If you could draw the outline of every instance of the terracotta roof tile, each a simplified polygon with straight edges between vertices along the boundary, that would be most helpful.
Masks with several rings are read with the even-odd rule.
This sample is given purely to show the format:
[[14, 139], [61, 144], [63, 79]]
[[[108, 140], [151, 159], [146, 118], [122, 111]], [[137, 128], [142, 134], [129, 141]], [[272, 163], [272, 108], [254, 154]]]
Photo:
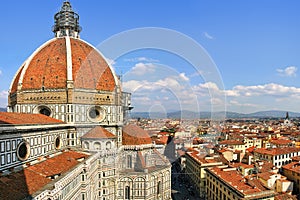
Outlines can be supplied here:
[[67, 73], [66, 54], [66, 43], [64, 38], [57, 38], [49, 44], [45, 46], [37, 52], [33, 58], [31, 59], [24, 76], [22, 86], [22, 90], [41, 89], [43, 85], [46, 88], [66, 88]]
[[[64, 89], [67, 85], [67, 57], [66, 38], [56, 38], [48, 43], [43, 45], [33, 56], [28, 62], [28, 66], [26, 69], [23, 65], [16, 75], [14, 80], [12, 82], [11, 94], [17, 91], [17, 88], [21, 73], [24, 71], [24, 77], [23, 77], [21, 90], [32, 90], [44, 88], [45, 89]], [[80, 39], [70, 38], [72, 55], [72, 69], [74, 84], [75, 88], [94, 89], [108, 91], [114, 91], [116, 83], [113, 73], [106, 61], [96, 49]]]
[[287, 154], [295, 152], [299, 152], [300, 150], [300, 148], [292, 147], [287, 147], [283, 148], [259, 148], [253, 151], [256, 153], [268, 155], [278, 155]]
[[283, 169], [293, 171], [299, 174], [300, 174], [300, 163], [298, 162], [292, 162], [283, 166], [282, 167]]
[[257, 161], [255, 164], [255, 165], [260, 173], [269, 172], [277, 168], [270, 162], [265, 160], [259, 160], [261, 161]]
[[76, 159], [85, 158], [89, 155], [73, 151], [69, 151], [48, 159], [42, 162], [28, 167], [21, 171], [4, 176], [0, 177], [0, 199], [11, 199], [9, 200], [18, 199], [22, 199], [29, 196], [33, 194], [52, 181], [50, 177], [55, 175], [59, 175], [63, 174], [68, 171], [80, 162]]
[[268, 191], [268, 189], [264, 187], [263, 186], [259, 180], [248, 177], [250, 178], [247, 178], [243, 177], [239, 172], [234, 169], [236, 168], [231, 169], [229, 168], [225, 169], [217, 168], [219, 167], [215, 167], [210, 170], [210, 171], [220, 178], [222, 179], [234, 188], [245, 194], [245, 195], [258, 193], [264, 191]]
[[114, 77], [111, 70], [109, 66], [105, 60], [98, 52], [98, 51], [91, 46], [81, 40], [71, 39], [72, 56], [73, 70], [73, 80], [75, 80], [74, 84], [76, 88], [95, 89], [99, 90], [112, 91], [115, 89], [115, 82]]
[[158, 139], [156, 139], [154, 140], [156, 144], [159, 144], [166, 145], [168, 141], [168, 136], [164, 135], [162, 136]]
[[152, 144], [152, 141], [148, 133], [144, 130], [136, 125], [130, 124], [123, 128], [122, 143], [124, 145], [135, 145], [148, 144]]
[[284, 139], [273, 139], [269, 142], [276, 145], [287, 145], [292, 144], [293, 141], [292, 140]]
[[271, 172], [265, 172], [261, 173], [258, 173], [258, 177], [262, 178], [262, 179], [267, 181], [268, 180], [269, 180], [271, 176], [275, 175], [275, 173]]
[[300, 156], [294, 156], [293, 158], [292, 156], [292, 161], [298, 161], [299, 163], [300, 159]]
[[40, 114], [34, 114], [18, 113], [0, 112], [0, 124], [4, 124], [21, 125], [27, 125], [32, 124], [30, 125], [39, 124], [64, 124], [65, 122]]
[[84, 135], [81, 137], [84, 138], [100, 139], [111, 138], [116, 138], [116, 136], [104, 128], [100, 126], [96, 126], [96, 127], [92, 129]]
[[275, 196], [275, 200], [297, 200], [297, 197], [295, 195], [285, 194], [279, 194]]

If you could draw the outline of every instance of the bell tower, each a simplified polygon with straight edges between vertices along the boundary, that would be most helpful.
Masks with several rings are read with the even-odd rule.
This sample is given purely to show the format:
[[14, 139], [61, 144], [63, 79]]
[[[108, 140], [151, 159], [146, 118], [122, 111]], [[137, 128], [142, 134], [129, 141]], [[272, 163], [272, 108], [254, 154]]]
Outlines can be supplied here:
[[61, 37], [68, 36], [76, 38], [79, 38], [79, 34], [81, 31], [82, 29], [80, 25], [79, 27], [79, 15], [72, 10], [72, 7], [69, 1], [67, 0], [68, 1], [64, 1], [60, 11], [56, 13], [54, 17], [55, 23], [55, 24], [52, 29], [53, 32], [55, 33], [55, 37]]

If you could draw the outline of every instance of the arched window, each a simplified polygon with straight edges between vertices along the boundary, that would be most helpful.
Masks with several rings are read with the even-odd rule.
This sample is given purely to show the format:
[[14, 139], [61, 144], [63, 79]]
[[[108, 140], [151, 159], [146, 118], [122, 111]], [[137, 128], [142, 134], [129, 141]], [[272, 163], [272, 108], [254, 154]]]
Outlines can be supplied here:
[[99, 142], [95, 142], [94, 145], [94, 149], [99, 150], [101, 149], [101, 144]]
[[125, 198], [126, 200], [130, 200], [130, 188], [131, 187], [127, 186], [125, 188]]
[[83, 148], [88, 149], [89, 149], [89, 142], [85, 141], [84, 143], [83, 141]]
[[161, 181], [159, 181], [157, 185], [157, 195], [160, 195], [161, 193]]
[[106, 150], [110, 150], [112, 146], [111, 142], [107, 142], [106, 145]]

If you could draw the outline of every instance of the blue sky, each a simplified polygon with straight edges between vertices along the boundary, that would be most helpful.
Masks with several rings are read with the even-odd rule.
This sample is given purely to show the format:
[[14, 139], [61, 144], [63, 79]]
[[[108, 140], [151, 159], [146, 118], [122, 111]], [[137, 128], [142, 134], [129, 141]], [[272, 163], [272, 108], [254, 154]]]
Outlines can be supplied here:
[[[81, 38], [96, 46], [107, 39], [114, 35], [131, 29], [147, 27], [159, 27], [174, 30], [191, 38], [203, 47], [216, 65], [221, 77], [223, 84], [219, 85], [213, 81], [205, 81], [205, 75], [208, 71], [200, 72], [183, 58], [174, 54], [155, 49], [146, 49], [130, 52], [116, 59], [112, 64], [118, 73], [123, 75], [123, 89], [133, 93], [133, 105], [137, 111], [175, 110], [179, 107], [181, 109], [205, 111], [213, 109], [222, 111], [225, 97], [226, 110], [247, 113], [262, 110], [269, 110], [274, 109], [300, 112], [299, 100], [300, 96], [299, 68], [300, 64], [300, 2], [296, 0], [279, 1], [253, 0], [241, 1], [235, 0], [227, 1], [189, 0], [185, 1], [157, 0], [147, 1], [133, 0], [129, 1], [115, 0], [108, 1], [86, 0], [71, 0], [73, 8], [80, 16], [80, 24], [83, 28]], [[6, 106], [7, 94], [11, 80], [19, 67], [34, 50], [45, 42], [53, 37], [51, 30], [53, 23], [53, 16], [60, 8], [63, 1], [47, 1], [30, 0], [26, 1], [6, 1], [1, 3], [0, 14], [1, 35], [0, 40], [0, 107]]]

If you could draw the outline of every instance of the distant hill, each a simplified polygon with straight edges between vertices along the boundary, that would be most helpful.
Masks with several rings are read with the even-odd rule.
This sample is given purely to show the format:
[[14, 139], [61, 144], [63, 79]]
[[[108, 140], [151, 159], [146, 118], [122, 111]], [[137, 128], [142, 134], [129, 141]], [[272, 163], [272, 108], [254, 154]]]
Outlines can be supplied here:
[[[269, 111], [263, 111], [246, 114], [234, 112], [207, 112], [209, 111], [199, 113], [191, 111], [178, 111], [166, 113], [162, 113], [156, 112], [152, 113], [144, 112], [132, 112], [130, 116], [132, 117], [130, 118], [147, 118], [156, 119], [160, 118], [183, 119], [200, 119], [198, 118], [206, 119], [210, 118], [217, 119], [221, 119], [228, 118], [226, 119], [251, 118], [285, 118], [286, 114], [286, 111], [283, 111], [271, 110]], [[289, 112], [289, 115], [291, 118], [300, 117], [300, 113], [294, 112]]]
[[[268, 117], [281, 118], [285, 118], [286, 114], [286, 111], [270, 110], [272, 111], [263, 111], [247, 114], [248, 117], [265, 118]], [[300, 117], [300, 113], [294, 112], [287, 112], [289, 113], [289, 117], [293, 117], [292, 118], [296, 117]]]
[[6, 112], [6, 108], [0, 108], [0, 112]]

